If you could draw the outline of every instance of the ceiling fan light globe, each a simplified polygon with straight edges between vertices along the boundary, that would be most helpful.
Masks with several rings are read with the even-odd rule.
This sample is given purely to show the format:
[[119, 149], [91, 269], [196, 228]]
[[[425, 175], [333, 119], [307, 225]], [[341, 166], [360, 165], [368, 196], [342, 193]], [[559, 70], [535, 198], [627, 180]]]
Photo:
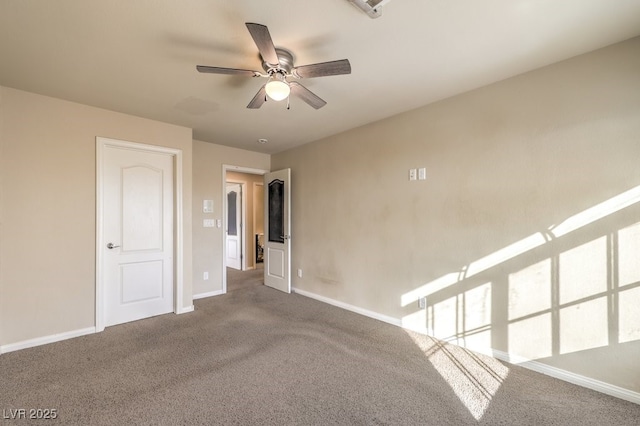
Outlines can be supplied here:
[[286, 99], [290, 93], [290, 89], [289, 85], [285, 82], [280, 80], [274, 80], [267, 83], [265, 87], [265, 90], [268, 96], [275, 101], [280, 101]]

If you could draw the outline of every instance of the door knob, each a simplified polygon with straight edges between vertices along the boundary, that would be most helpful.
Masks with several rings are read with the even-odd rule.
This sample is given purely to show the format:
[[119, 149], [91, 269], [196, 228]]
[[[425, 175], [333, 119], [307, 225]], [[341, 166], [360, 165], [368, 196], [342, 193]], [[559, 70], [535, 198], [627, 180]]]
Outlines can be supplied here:
[[115, 245], [111, 242], [107, 244], [107, 248], [109, 249], [113, 249], [121, 246], [119, 245]]

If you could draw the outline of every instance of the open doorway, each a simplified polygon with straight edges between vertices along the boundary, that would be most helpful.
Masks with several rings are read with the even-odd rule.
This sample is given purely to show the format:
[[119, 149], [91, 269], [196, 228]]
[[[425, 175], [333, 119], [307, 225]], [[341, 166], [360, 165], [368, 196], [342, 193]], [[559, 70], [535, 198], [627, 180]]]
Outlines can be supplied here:
[[[225, 235], [223, 239], [223, 293], [227, 293], [228, 267], [233, 269], [234, 273], [262, 268], [262, 252], [264, 237], [264, 198], [263, 175], [269, 171], [236, 166], [223, 165], [223, 215]], [[237, 254], [232, 251], [237, 250]]]

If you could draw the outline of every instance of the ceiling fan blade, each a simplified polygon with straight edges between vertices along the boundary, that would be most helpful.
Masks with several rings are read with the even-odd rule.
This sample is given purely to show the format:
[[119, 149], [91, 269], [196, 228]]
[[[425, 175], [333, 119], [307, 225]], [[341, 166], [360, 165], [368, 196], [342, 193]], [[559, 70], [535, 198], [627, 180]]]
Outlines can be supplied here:
[[252, 109], [257, 109], [261, 107], [266, 101], [266, 92], [265, 88], [266, 84], [261, 87], [261, 88], [247, 106], [247, 108]]
[[216, 67], [197, 65], [196, 67], [199, 72], [204, 73], [224, 74], [231, 75], [244, 75], [253, 77], [254, 76], [259, 76], [260, 74], [259, 72], [250, 70], [229, 68]]
[[275, 66], [279, 64], [279, 60], [272, 40], [268, 28], [264, 25], [253, 23], [245, 23], [263, 59], [268, 63]]
[[321, 108], [326, 105], [326, 101], [325, 101], [316, 95], [298, 82], [290, 82], [289, 85], [290, 85], [291, 93], [298, 97], [311, 106], [316, 109]]
[[302, 78], [307, 78], [327, 76], [349, 74], [351, 73], [351, 67], [348, 59], [341, 60], [327, 62], [307, 65], [306, 65], [293, 68], [292, 73], [296, 76]]

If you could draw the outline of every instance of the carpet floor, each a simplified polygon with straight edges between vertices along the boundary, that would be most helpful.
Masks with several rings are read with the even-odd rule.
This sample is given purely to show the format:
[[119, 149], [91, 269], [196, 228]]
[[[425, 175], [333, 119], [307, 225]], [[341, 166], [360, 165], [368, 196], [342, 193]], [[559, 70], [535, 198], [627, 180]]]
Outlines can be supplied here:
[[470, 425], [640, 425], [640, 406], [580, 387], [447, 344], [295, 294], [288, 295], [262, 285], [262, 269], [240, 273], [229, 269], [227, 294], [195, 301], [195, 312], [178, 316], [170, 314], [107, 328], [104, 332], [0, 355], [0, 425], [29, 423], [28, 419], [10, 419], [19, 410], [55, 409], [58, 418], [38, 424], [101, 425]]

